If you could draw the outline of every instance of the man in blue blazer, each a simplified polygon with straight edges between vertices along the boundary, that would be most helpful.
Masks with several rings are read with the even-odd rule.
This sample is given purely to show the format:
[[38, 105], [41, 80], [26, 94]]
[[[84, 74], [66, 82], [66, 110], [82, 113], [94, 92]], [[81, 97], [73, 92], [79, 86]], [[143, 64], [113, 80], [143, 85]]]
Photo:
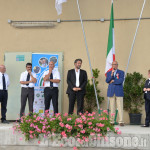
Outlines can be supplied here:
[[107, 98], [108, 97], [109, 97], [110, 103], [111, 117], [111, 123], [114, 124], [115, 105], [115, 103], [117, 104], [119, 119], [119, 124], [120, 126], [124, 126], [123, 117], [123, 95], [124, 97], [123, 89], [124, 73], [124, 71], [118, 69], [118, 63], [117, 61], [113, 61], [112, 64], [112, 71], [107, 72], [106, 77], [106, 81], [108, 84]]

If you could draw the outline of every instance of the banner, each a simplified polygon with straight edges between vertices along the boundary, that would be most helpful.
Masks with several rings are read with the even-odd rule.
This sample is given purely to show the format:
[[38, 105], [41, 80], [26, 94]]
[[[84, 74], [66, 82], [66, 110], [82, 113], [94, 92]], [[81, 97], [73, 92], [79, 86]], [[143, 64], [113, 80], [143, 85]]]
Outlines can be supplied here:
[[[45, 71], [49, 70], [49, 62], [52, 61], [55, 63], [55, 68], [53, 69], [58, 69], [58, 55], [56, 54], [39, 54], [33, 53], [32, 56], [32, 69], [35, 74], [36, 72], [37, 80], [37, 81], [35, 85], [34, 92], [34, 102], [33, 106], [34, 112], [42, 114], [44, 113], [44, 107], [45, 109], [44, 100], [44, 86], [43, 75]], [[53, 110], [52, 99], [50, 105], [50, 109], [49, 111], [51, 115], [53, 114]]]

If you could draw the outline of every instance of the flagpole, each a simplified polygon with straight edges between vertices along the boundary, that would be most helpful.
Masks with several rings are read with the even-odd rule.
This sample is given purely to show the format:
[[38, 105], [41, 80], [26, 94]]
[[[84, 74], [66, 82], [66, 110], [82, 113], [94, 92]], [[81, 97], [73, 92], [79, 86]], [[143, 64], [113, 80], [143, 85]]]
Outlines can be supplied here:
[[[137, 34], [140, 23], [143, 12], [146, 1], [147, 0], [144, 0], [142, 8], [139, 19], [136, 30], [133, 41], [131, 48], [130, 54], [129, 55], [128, 62], [125, 73], [125, 78], [128, 70], [128, 69], [131, 57], [133, 50], [135, 42], [135, 41]], [[124, 83], [123, 82], [123, 84], [124, 84]]]
[[92, 68], [90, 58], [88, 49], [87, 42], [84, 29], [82, 18], [80, 10], [79, 1], [80, 0], [77, 0], [78, 11], [79, 13], [81, 24], [84, 38], [86, 49], [87, 54], [90, 68], [92, 79], [94, 87], [95, 94], [97, 106], [98, 108], [98, 113], [100, 114], [101, 113], [98, 100], [96, 88], [95, 84], [95, 80], [94, 80]]

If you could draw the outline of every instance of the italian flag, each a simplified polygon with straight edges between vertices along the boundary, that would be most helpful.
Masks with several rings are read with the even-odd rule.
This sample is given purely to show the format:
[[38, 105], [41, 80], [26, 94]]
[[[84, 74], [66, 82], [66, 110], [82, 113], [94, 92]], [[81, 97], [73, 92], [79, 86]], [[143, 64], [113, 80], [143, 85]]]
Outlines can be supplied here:
[[114, 33], [114, 22], [113, 7], [113, 2], [112, 0], [111, 13], [110, 23], [109, 32], [108, 43], [107, 48], [107, 52], [106, 61], [105, 76], [106, 74], [106, 73], [112, 70], [112, 63], [115, 59], [115, 48]]

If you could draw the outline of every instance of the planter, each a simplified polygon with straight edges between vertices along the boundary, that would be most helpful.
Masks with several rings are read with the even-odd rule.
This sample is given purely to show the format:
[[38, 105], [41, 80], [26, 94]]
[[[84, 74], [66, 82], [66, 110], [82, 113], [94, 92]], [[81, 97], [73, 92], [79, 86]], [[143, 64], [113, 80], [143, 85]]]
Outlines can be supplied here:
[[141, 118], [142, 114], [139, 114], [129, 113], [130, 121], [130, 125], [141, 125]]

